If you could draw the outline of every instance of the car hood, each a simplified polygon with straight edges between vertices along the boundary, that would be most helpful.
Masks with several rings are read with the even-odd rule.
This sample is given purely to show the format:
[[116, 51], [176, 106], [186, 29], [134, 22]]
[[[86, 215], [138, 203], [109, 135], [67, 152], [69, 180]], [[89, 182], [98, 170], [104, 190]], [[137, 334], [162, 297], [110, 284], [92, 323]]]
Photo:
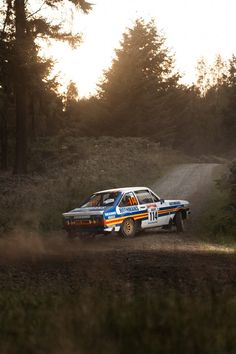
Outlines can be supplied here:
[[177, 199], [179, 200], [165, 200], [165, 203], [170, 206], [188, 206], [190, 204], [189, 201], [183, 200]]

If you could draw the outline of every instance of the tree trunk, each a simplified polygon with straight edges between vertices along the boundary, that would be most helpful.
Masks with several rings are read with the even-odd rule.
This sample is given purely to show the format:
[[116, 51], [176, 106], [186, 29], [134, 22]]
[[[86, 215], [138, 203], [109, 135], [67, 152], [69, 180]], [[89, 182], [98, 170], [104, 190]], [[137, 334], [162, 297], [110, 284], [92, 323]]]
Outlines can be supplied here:
[[33, 93], [30, 98], [29, 111], [29, 124], [28, 135], [30, 140], [33, 141], [34, 141], [37, 135], [38, 131], [38, 121], [40, 105], [39, 98], [35, 95], [37, 94]]
[[8, 164], [8, 138], [7, 119], [7, 114], [5, 110], [6, 109], [4, 109], [1, 115], [0, 128], [1, 150], [1, 169], [3, 170], [7, 170]]
[[25, 0], [15, 0], [15, 15], [16, 37], [16, 70], [15, 85], [16, 107], [16, 145], [15, 168], [15, 174], [22, 174], [27, 173], [27, 102], [26, 79], [26, 71], [25, 67], [27, 58], [25, 54], [26, 52], [26, 25], [25, 4]]

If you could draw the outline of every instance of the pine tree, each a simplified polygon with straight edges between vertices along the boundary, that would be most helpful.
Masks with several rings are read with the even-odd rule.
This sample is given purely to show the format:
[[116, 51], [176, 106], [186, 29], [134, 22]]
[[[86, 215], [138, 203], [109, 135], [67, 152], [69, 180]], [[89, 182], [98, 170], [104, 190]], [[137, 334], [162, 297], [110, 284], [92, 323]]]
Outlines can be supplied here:
[[116, 56], [112, 63], [111, 68], [104, 73], [104, 79], [99, 85], [99, 95], [107, 111], [107, 115], [106, 120], [109, 132], [114, 134], [133, 135], [143, 135], [153, 131], [153, 128], [159, 131], [159, 127], [163, 114], [165, 114], [167, 123], [168, 118], [166, 112], [168, 111], [167, 104], [167, 96], [172, 89], [176, 87], [179, 77], [174, 71], [174, 60], [165, 44], [165, 38], [158, 32], [154, 21], [145, 23], [143, 19], [138, 19], [135, 23], [133, 28], [128, 29], [124, 34], [119, 49], [116, 50]]
[[1, 169], [7, 170], [8, 164], [8, 146], [9, 124], [9, 117], [11, 116], [12, 108], [14, 104], [14, 99], [13, 94], [14, 88], [13, 71], [10, 63], [12, 62], [14, 41], [13, 43], [14, 34], [12, 18], [13, 11], [13, 6], [12, 1], [8, 0], [5, 4], [5, 8], [3, 12], [3, 9], [1, 15], [2, 24], [2, 28], [0, 32], [0, 102], [1, 107], [0, 114], [0, 131], [1, 153]]
[[79, 101], [78, 103], [79, 95], [78, 90], [76, 84], [72, 81], [70, 81], [67, 87], [67, 90], [65, 100], [65, 113], [69, 122], [70, 125], [71, 123], [71, 121], [78, 121], [79, 119]]
[[209, 74], [209, 70], [205, 59], [206, 58], [202, 57], [197, 61], [196, 70], [196, 85], [199, 90], [201, 95], [204, 96], [209, 88], [210, 82]]
[[236, 144], [236, 56], [234, 55], [233, 55], [229, 62], [229, 69], [227, 87], [228, 85], [227, 92], [227, 105], [225, 109], [223, 110], [224, 118], [224, 126], [226, 130], [226, 139], [228, 147], [232, 147], [235, 148]]
[[[27, 144], [29, 136], [29, 127], [33, 135], [35, 131], [35, 113], [39, 104], [38, 98], [43, 79], [44, 79], [50, 67], [50, 62], [41, 60], [38, 56], [38, 46], [35, 41], [40, 38], [41, 41], [53, 38], [57, 40], [65, 40], [74, 45], [80, 41], [80, 35], [75, 35], [67, 31], [63, 31], [63, 24], [51, 25], [49, 19], [42, 17], [41, 11], [42, 6], [36, 11], [32, 13], [32, 2], [24, 0], [5, 0], [5, 9], [2, 18], [3, 29], [0, 34], [1, 44], [0, 50], [2, 55], [2, 48], [6, 48], [12, 44], [11, 50], [6, 52], [1, 67], [8, 66], [7, 71], [5, 67], [3, 72], [11, 71], [16, 105], [15, 109], [16, 113], [16, 148], [15, 173], [27, 173]], [[91, 9], [91, 4], [83, 0], [67, 0], [66, 2], [62, 0], [45, 0], [42, 5], [52, 7], [55, 12], [58, 6], [63, 6], [68, 2], [79, 8], [86, 13]], [[31, 125], [29, 121], [29, 107], [31, 107]], [[10, 52], [11, 61], [6, 59]], [[6, 93], [5, 86], [2, 86], [5, 93]], [[2, 85], [2, 74], [0, 78]]]

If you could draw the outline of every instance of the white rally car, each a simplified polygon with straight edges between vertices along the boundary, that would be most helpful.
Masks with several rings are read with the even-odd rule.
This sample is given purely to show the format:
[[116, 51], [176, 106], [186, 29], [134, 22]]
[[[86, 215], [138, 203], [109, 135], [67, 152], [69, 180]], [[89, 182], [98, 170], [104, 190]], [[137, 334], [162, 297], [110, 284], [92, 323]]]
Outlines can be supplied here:
[[157, 227], [168, 228], [175, 226], [177, 232], [184, 232], [184, 222], [190, 213], [189, 206], [189, 202], [184, 200], [165, 200], [160, 198], [150, 189], [146, 187], [130, 187], [128, 188], [119, 188], [97, 192], [93, 194], [79, 207], [63, 214], [64, 222], [64, 227], [70, 236], [85, 232], [92, 233], [109, 233], [113, 231], [118, 232], [125, 237], [133, 237], [137, 231], [144, 229]]

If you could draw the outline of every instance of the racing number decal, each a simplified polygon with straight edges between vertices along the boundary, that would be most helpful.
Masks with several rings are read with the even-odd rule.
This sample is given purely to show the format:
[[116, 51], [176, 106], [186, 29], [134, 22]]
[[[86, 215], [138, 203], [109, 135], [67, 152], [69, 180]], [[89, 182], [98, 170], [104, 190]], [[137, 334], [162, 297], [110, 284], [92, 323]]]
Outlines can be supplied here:
[[158, 213], [156, 209], [149, 209], [148, 212], [149, 218], [149, 222], [157, 222], [158, 217]]

